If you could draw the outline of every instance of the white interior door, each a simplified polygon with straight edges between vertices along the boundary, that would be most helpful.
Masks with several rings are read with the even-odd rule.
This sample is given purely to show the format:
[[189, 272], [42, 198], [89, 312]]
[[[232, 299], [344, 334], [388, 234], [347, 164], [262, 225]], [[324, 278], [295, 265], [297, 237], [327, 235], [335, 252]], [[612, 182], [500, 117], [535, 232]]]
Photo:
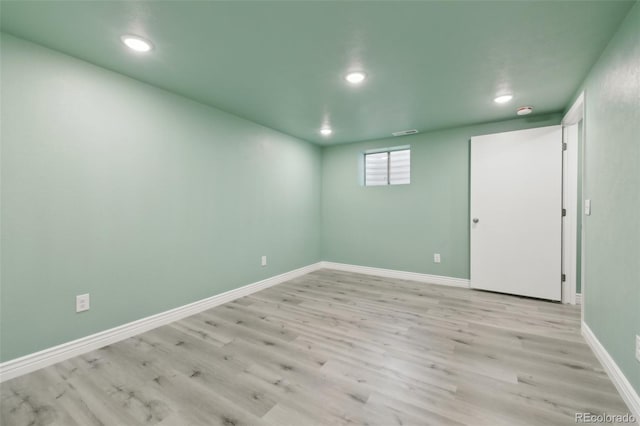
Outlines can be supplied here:
[[562, 170], [562, 134], [561, 125], [548, 127], [472, 137], [471, 142], [471, 174], [470, 283], [473, 288], [554, 300], [561, 300]]

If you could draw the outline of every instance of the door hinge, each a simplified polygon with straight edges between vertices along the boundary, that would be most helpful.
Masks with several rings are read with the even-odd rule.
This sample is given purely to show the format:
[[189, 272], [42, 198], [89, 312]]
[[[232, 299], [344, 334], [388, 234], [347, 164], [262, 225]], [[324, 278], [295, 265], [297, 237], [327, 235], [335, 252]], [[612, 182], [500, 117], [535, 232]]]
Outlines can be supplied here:
[[564, 207], [562, 210], [562, 217], [565, 217], [567, 213], [566, 209]]
[[562, 282], [566, 282], [566, 274], [562, 274], [561, 276], [561, 280]]
[[563, 141], [562, 146], [562, 150], [565, 151], [567, 150], [567, 143], [564, 143]]

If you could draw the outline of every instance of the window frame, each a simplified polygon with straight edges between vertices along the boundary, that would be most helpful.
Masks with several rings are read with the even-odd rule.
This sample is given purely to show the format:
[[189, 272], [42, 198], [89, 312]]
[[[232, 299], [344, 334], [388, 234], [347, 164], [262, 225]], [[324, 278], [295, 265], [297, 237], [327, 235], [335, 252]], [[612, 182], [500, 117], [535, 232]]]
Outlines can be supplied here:
[[[408, 145], [394, 147], [368, 150], [363, 153], [363, 186], [368, 187], [384, 187], [400, 185], [409, 185], [411, 182], [411, 160], [409, 160], [409, 181], [405, 183], [391, 183], [391, 153], [401, 151], [409, 151], [409, 155], [411, 158], [411, 146]], [[367, 155], [380, 154], [383, 153], [387, 153], [386, 178], [386, 184], [370, 185], [367, 182]]]

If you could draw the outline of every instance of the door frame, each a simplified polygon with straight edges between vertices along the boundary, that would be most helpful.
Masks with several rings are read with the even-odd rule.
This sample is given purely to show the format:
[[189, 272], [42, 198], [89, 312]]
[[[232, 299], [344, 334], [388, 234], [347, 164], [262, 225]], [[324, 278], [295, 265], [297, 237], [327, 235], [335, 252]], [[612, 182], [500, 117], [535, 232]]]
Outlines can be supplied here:
[[[577, 245], [578, 233], [578, 215], [582, 213], [582, 208], [577, 207], [578, 191], [582, 192], [582, 187], [578, 188], [578, 179], [579, 163], [585, 164], [579, 156], [579, 139], [581, 135], [584, 148], [584, 125], [580, 136], [579, 122], [584, 123], [584, 92], [582, 92], [562, 119], [563, 133], [563, 143], [567, 144], [567, 149], [563, 151], [563, 197], [563, 207], [566, 211], [566, 216], [563, 217], [562, 236], [562, 271], [566, 278], [562, 285], [562, 303], [569, 304], [583, 303], [584, 291], [584, 273], [581, 273], [581, 297], [578, 301], [576, 292], [577, 284], [577, 261], [578, 249]], [[582, 268], [584, 272], [584, 250], [581, 248]]]

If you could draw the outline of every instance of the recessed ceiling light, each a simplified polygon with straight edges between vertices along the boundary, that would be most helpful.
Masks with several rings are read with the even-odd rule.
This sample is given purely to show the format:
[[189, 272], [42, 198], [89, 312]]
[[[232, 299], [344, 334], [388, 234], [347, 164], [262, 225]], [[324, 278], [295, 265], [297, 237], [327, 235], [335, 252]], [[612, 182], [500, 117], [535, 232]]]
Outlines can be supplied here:
[[353, 84], [357, 84], [361, 83], [366, 79], [367, 75], [363, 72], [357, 71], [359, 72], [352, 72], [346, 75], [345, 79], [350, 83]]
[[328, 128], [325, 127], [320, 130], [320, 133], [325, 136], [328, 136], [332, 134], [332, 129]]
[[417, 129], [411, 129], [410, 130], [406, 130], [394, 132], [392, 132], [393, 137], [394, 136], [403, 136], [408, 135], [415, 134], [419, 133]]
[[533, 110], [534, 109], [530, 106], [522, 106], [524, 107], [519, 107], [517, 110], [517, 115], [526, 115], [530, 114]]
[[147, 52], [152, 50], [153, 46], [151, 42], [141, 37], [133, 35], [124, 35], [120, 38], [124, 44], [131, 49], [137, 52]]
[[494, 102], [499, 103], [505, 103], [510, 101], [513, 97], [512, 95], [503, 95], [496, 97], [494, 100]]

